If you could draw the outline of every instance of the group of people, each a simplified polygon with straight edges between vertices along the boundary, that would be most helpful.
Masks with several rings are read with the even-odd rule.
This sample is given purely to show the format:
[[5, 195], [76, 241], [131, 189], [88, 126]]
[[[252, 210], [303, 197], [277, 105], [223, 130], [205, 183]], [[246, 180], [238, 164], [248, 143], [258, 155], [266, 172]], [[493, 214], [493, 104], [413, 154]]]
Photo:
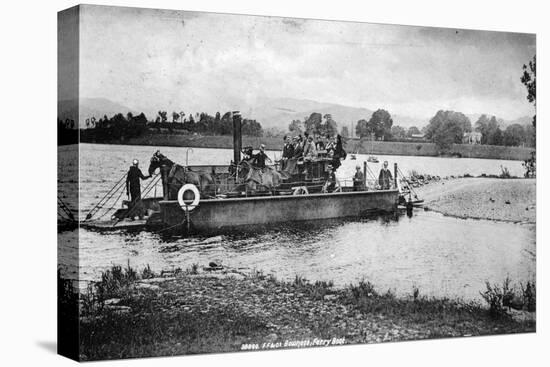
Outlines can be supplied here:
[[319, 155], [322, 154], [328, 157], [332, 158], [332, 167], [335, 171], [341, 164], [340, 160], [346, 158], [346, 153], [343, 147], [341, 135], [337, 135], [332, 139], [328, 134], [324, 137], [318, 137], [315, 140], [313, 136], [306, 132], [303, 136], [300, 134], [291, 139], [285, 135], [283, 139], [284, 143], [282, 153], [282, 162], [283, 170], [288, 159], [298, 159], [302, 158], [310, 161]]
[[[380, 171], [378, 179], [378, 188], [382, 190], [388, 190], [391, 188], [393, 177], [389, 168], [388, 167], [388, 162], [384, 161], [382, 169]], [[361, 168], [358, 164], [356, 167], [356, 171], [353, 177], [353, 191], [362, 191], [366, 189], [365, 174], [361, 170]], [[339, 184], [335, 174], [335, 171], [330, 165], [328, 171], [328, 176], [327, 181], [324, 187], [325, 191], [329, 192], [333, 192]]]
[[[137, 205], [141, 199], [141, 187], [140, 180], [145, 180], [151, 177], [151, 175], [145, 176], [140, 169], [138, 160], [134, 159], [126, 178], [126, 191], [131, 201], [131, 208]], [[331, 141], [328, 144], [333, 157], [337, 156], [338, 164], [336, 168], [334, 163], [328, 166], [328, 177], [325, 189], [331, 193], [338, 185], [335, 173], [336, 169], [340, 164], [341, 153], [337, 150], [339, 146], [342, 152], [341, 139], [339, 134], [334, 141], [333, 145]], [[321, 150], [316, 147], [311, 147], [311, 143], [300, 145], [300, 141], [297, 137], [293, 138], [294, 144], [288, 143], [288, 137], [284, 136], [285, 144], [283, 148], [283, 159], [297, 158], [305, 156], [302, 154], [305, 150], [309, 155], [310, 149]], [[253, 154], [252, 148], [246, 148], [244, 153], [247, 159], [252, 159], [256, 167], [261, 168], [265, 168], [266, 161], [272, 162], [265, 152], [265, 145], [261, 143], [259, 153]], [[383, 166], [379, 173], [378, 182], [379, 188], [383, 190], [390, 190], [393, 179], [392, 173], [388, 167], [388, 162], [384, 161]], [[364, 174], [361, 170], [361, 166], [357, 165], [353, 180], [354, 191], [362, 191], [366, 186]], [[312, 137], [306, 135], [308, 142], [312, 141]], [[137, 215], [142, 218], [143, 214], [138, 211]], [[296, 155], [297, 152], [302, 155]]]
[[[383, 166], [380, 171], [378, 179], [378, 185], [379, 189], [384, 190], [390, 189], [393, 181], [393, 177], [391, 172], [388, 166], [388, 161], [384, 161]], [[353, 183], [354, 191], [358, 191], [362, 190], [366, 186], [365, 179], [365, 174], [361, 170], [361, 168], [358, 164], [356, 167], [356, 171], [353, 178]]]

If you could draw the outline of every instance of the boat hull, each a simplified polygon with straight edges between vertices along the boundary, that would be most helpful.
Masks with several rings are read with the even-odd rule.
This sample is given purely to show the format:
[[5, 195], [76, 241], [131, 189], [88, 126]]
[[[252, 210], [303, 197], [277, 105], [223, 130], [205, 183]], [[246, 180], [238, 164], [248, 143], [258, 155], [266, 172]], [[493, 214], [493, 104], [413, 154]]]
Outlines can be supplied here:
[[[201, 200], [198, 206], [188, 214], [191, 226], [195, 231], [216, 231], [228, 228], [243, 226], [265, 225], [275, 223], [291, 222], [365, 216], [380, 212], [394, 212], [397, 208], [399, 191], [395, 190], [378, 190], [374, 191], [344, 192], [328, 194], [319, 194], [237, 198], [227, 199]], [[186, 225], [186, 213], [175, 200], [159, 201], [160, 209], [160, 220], [164, 226]]]

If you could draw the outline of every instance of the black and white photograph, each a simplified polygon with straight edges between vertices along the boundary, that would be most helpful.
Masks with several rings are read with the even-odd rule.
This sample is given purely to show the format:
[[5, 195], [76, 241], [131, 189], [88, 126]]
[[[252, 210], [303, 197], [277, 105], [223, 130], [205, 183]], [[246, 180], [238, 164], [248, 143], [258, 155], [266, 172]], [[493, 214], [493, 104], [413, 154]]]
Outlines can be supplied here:
[[57, 13], [57, 229], [58, 353], [79, 361], [324, 347], [436, 339], [537, 332], [537, 127], [536, 86], [537, 34], [529, 33], [272, 16], [79, 4]]

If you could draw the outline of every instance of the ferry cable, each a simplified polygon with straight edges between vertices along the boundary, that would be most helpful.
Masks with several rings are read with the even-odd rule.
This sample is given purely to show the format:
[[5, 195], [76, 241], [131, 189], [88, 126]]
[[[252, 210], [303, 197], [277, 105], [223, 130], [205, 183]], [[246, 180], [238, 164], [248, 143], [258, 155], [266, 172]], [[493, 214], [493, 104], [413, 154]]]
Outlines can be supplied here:
[[399, 166], [397, 169], [403, 181], [404, 180], [406, 182], [410, 193], [411, 191], [414, 195], [415, 199], [418, 199], [418, 197], [417, 193], [413, 188], [411, 183], [406, 177], [400, 169]]
[[73, 215], [71, 210], [57, 195], [58, 205], [58, 209], [61, 209], [63, 213], [67, 216], [67, 218], [63, 218], [73, 221], [75, 221], [74, 215]]
[[[99, 203], [94, 207], [93, 212], [91, 210], [90, 213], [85, 217], [87, 218], [83, 221], [87, 221], [90, 220], [94, 216], [102, 209], [104, 209], [107, 204], [114, 196], [114, 195], [118, 194], [118, 196], [116, 202], [120, 197], [124, 191], [124, 184], [120, 183], [116, 189], [103, 201]], [[106, 209], [107, 212], [113, 208], [113, 204], [112, 206]], [[104, 212], [104, 214], [100, 216], [100, 218], [104, 216], [105, 214]]]
[[123, 184], [125, 184], [126, 183], [122, 180], [125, 180], [127, 175], [126, 172], [115, 184], [102, 198], [88, 213], [85, 218], [84, 222], [90, 220], [99, 210], [103, 208], [103, 204], [104, 206], [117, 192], [123, 188]]

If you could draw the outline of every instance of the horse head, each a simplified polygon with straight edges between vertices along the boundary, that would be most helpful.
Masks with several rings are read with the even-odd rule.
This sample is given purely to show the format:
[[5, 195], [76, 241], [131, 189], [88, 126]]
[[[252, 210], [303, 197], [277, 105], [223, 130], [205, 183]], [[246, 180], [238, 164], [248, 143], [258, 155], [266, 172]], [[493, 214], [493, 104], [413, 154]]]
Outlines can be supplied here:
[[149, 175], [153, 175], [157, 168], [165, 167], [169, 167], [171, 168], [174, 164], [174, 162], [169, 159], [161, 153], [159, 152], [161, 151], [156, 151], [153, 155], [150, 161], [150, 164], [148, 170]]

